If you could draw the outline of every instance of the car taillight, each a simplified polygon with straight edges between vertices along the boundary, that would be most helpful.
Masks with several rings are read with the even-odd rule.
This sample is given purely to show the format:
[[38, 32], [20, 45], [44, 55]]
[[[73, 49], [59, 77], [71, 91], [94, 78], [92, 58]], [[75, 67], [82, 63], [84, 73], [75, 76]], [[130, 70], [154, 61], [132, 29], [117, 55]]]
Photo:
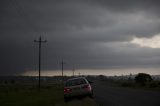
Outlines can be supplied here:
[[64, 92], [67, 93], [71, 92], [71, 89], [69, 88], [64, 88]]
[[89, 85], [84, 85], [82, 88], [84, 89], [91, 90], [91, 86]]

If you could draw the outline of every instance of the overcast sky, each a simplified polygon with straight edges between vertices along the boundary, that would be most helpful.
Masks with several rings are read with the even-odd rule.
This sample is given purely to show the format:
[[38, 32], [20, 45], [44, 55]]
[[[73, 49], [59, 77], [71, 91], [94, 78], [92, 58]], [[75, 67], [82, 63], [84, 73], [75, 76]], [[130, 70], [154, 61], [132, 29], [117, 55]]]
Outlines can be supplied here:
[[40, 34], [43, 40], [47, 40], [48, 42], [42, 45], [42, 70], [58, 70], [62, 67], [58, 64], [62, 59], [66, 62], [65, 69], [68, 70], [72, 69], [73, 67], [79, 70], [89, 70], [92, 74], [92, 70], [103, 70], [119, 68], [126, 69], [142, 68], [147, 70], [149, 68], [159, 68], [156, 74], [160, 74], [160, 20], [160, 0], [1, 0], [0, 3], [0, 75], [10, 75], [19, 74], [27, 71], [38, 70], [38, 44], [33, 42], [36, 38], [38, 41]]

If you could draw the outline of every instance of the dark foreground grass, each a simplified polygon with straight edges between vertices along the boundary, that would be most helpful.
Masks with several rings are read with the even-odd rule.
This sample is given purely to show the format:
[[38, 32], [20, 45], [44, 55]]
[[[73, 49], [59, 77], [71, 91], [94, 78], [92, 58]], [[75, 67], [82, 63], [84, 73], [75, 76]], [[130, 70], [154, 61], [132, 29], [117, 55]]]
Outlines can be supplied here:
[[66, 103], [65, 101], [64, 103], [63, 92], [62, 86], [57, 86], [45, 87], [40, 88], [42, 89], [35, 88], [37, 87], [32, 87], [16, 86], [13, 86], [9, 87], [0, 87], [0, 106], [76, 106], [74, 105], [81, 106], [83, 103], [83, 106], [95, 106], [96, 104], [93, 99], [87, 98], [80, 100], [76, 100], [70, 101]]
[[40, 89], [32, 87], [1, 87], [0, 90], [0, 106], [53, 106], [58, 103], [63, 103], [61, 104], [65, 103], [63, 101], [63, 96], [62, 87], [61, 87], [55, 86], [57, 87], [43, 87]]

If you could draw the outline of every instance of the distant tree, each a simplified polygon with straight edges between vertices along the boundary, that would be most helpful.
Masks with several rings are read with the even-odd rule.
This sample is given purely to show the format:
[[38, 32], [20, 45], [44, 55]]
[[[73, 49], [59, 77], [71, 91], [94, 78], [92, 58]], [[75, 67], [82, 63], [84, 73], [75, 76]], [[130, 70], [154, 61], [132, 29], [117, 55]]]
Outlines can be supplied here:
[[151, 75], [144, 73], [139, 73], [135, 78], [136, 83], [138, 83], [142, 85], [145, 85], [147, 81], [148, 82], [152, 81], [152, 79]]
[[99, 75], [98, 78], [101, 80], [105, 80], [107, 78], [103, 75]]
[[6, 84], [8, 84], [8, 81], [6, 80], [3, 82]]
[[12, 79], [10, 82], [12, 84], [16, 83], [14, 82], [16, 81]]

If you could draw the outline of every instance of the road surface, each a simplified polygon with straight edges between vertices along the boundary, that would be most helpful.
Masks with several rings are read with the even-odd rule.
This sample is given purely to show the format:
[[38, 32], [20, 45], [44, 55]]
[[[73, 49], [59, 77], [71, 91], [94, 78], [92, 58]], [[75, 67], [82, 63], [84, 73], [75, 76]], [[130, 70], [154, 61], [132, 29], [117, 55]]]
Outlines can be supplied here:
[[153, 91], [138, 89], [127, 88], [117, 87], [110, 87], [106, 85], [104, 85], [100, 84], [96, 82], [93, 84], [94, 92], [94, 97], [95, 101], [97, 102], [99, 106], [160, 106], [160, 91]]

